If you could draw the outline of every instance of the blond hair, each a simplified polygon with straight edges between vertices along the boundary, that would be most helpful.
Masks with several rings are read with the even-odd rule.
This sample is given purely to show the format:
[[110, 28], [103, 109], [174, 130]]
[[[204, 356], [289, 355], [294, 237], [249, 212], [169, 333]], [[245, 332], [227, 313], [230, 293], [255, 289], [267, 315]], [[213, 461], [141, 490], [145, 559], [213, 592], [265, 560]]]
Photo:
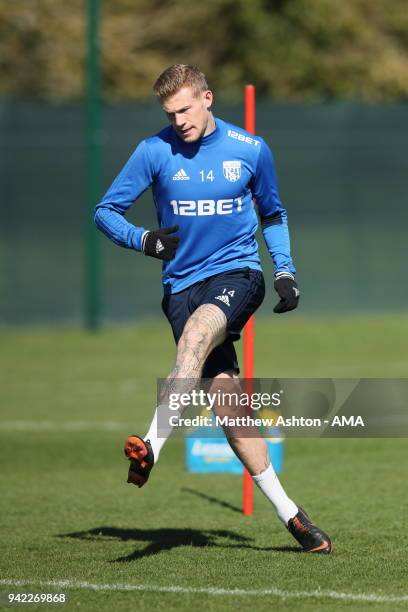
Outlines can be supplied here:
[[154, 84], [153, 91], [161, 102], [175, 94], [183, 87], [192, 87], [195, 96], [201, 92], [209, 90], [205, 75], [195, 66], [183, 64], [174, 64], [165, 70], [158, 78]]

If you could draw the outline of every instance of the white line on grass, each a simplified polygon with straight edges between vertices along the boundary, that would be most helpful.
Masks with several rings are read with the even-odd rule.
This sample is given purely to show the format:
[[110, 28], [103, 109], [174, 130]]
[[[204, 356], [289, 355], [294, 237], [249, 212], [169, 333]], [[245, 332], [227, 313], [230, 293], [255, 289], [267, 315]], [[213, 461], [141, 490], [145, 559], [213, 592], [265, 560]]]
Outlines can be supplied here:
[[383, 595], [372, 593], [346, 593], [329, 590], [297, 591], [289, 591], [277, 588], [257, 589], [229, 589], [213, 587], [199, 587], [165, 586], [142, 584], [101, 584], [72, 580], [39, 581], [35, 580], [16, 580], [0, 579], [0, 585], [4, 586], [19, 587], [30, 585], [38, 587], [43, 587], [91, 590], [96, 591], [143, 591], [163, 593], [198, 594], [204, 594], [218, 596], [276, 596], [284, 599], [291, 598], [312, 598], [381, 603], [400, 603], [408, 601], [408, 595]]
[[5, 421], [0, 421], [0, 431], [28, 431], [32, 432], [55, 431], [73, 432], [84, 431], [119, 431], [129, 429], [129, 422], [107, 421], [83, 421], [79, 420], [67, 421], [37, 421], [15, 420], [7, 420]]

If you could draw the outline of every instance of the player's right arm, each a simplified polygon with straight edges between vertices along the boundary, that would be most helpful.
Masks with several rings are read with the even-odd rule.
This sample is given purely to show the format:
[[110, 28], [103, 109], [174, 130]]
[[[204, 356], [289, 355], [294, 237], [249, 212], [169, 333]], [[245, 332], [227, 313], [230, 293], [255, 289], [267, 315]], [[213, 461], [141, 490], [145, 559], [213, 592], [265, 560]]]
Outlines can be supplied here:
[[101, 201], [95, 208], [94, 220], [98, 228], [117, 245], [143, 252], [147, 255], [162, 260], [168, 261], [174, 259], [180, 238], [173, 235], [177, 230], [178, 226], [149, 231], [142, 227], [137, 227], [127, 221], [124, 216], [129, 207], [152, 185], [154, 178], [154, 170], [146, 142], [142, 141], [114, 181]]
[[126, 220], [124, 215], [133, 204], [151, 185], [154, 179], [154, 171], [146, 142], [142, 141], [131, 156], [104, 196], [102, 200], [95, 208], [94, 220], [97, 226], [107, 237], [119, 246], [142, 251], [142, 239], [146, 232], [145, 228], [135, 226]]

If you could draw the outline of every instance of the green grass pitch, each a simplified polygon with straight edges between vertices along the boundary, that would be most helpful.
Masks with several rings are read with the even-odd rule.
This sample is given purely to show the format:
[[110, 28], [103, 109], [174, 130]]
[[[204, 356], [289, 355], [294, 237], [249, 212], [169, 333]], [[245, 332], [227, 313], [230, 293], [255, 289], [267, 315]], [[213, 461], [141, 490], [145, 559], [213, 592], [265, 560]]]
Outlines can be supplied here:
[[[163, 322], [150, 322], [138, 327], [107, 329], [96, 335], [73, 330], [2, 331], [0, 335], [1, 414], [0, 419], [1, 488], [0, 505], [1, 524], [0, 591], [68, 592], [70, 602], [60, 609], [137, 610], [307, 610], [396, 610], [408, 608], [407, 561], [408, 536], [405, 530], [407, 502], [407, 441], [403, 439], [373, 440], [288, 440], [285, 446], [285, 466], [281, 479], [288, 491], [333, 537], [335, 550], [331, 557], [307, 556], [293, 551], [294, 542], [276, 519], [267, 501], [255, 490], [255, 514], [248, 518], [241, 515], [241, 478], [232, 475], [190, 475], [184, 471], [182, 441], [176, 438], [167, 444], [148, 484], [141, 490], [126, 484], [127, 463], [121, 450], [128, 433], [144, 433], [155, 401], [156, 379], [168, 373], [175, 353], [170, 333]], [[256, 374], [260, 376], [351, 377], [405, 377], [407, 370], [406, 340], [408, 331], [408, 318], [404, 315], [350, 318], [306, 319], [297, 315], [257, 320]], [[20, 587], [7, 584], [19, 580], [28, 582]], [[92, 590], [89, 585], [104, 586], [105, 590]], [[57, 586], [63, 580], [69, 581], [66, 587]], [[141, 590], [126, 590], [141, 584]], [[40, 610], [48, 606], [28, 606]]]

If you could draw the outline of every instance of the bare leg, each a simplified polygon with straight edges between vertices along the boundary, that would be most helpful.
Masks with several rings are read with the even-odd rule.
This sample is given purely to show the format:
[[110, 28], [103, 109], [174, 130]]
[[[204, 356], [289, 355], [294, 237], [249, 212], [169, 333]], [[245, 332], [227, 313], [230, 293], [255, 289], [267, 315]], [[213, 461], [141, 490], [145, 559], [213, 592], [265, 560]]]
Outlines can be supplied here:
[[[237, 456], [248, 470], [256, 484], [273, 505], [278, 516], [285, 525], [298, 513], [298, 506], [287, 496], [272, 466], [265, 441], [256, 427], [237, 427], [224, 427], [224, 431], [231, 447]], [[231, 372], [226, 372], [216, 376], [209, 390], [213, 393], [222, 390], [228, 392], [236, 391], [237, 393], [241, 392], [240, 384], [236, 376]], [[241, 407], [236, 406], [218, 406], [213, 409], [218, 416], [227, 415], [231, 417], [238, 416], [243, 416]]]
[[145, 438], [150, 440], [156, 461], [164, 443], [171, 433], [172, 427], [166, 421], [166, 425], [161, 424], [158, 432], [158, 413], [161, 407], [167, 411], [170, 394], [175, 392], [180, 393], [190, 393], [199, 381], [201, 377], [204, 364], [211, 351], [225, 340], [227, 322], [226, 317], [222, 310], [213, 304], [204, 304], [199, 307], [190, 317], [187, 321], [177, 347], [176, 363], [174, 368], [167, 378], [161, 392], [159, 405], [156, 409], [153, 420]]
[[[237, 456], [248, 470], [251, 475], [256, 475], [266, 470], [270, 463], [266, 442], [261, 436], [258, 429], [254, 427], [237, 428], [231, 427], [224, 427], [224, 432], [232, 449]], [[209, 391], [211, 393], [215, 393], [220, 390], [236, 391], [238, 393], [242, 392], [238, 377], [232, 371], [221, 373], [215, 377]], [[223, 407], [217, 406], [215, 413], [220, 416], [226, 415], [234, 417], [234, 416], [243, 415], [242, 411], [237, 407]]]
[[222, 310], [213, 304], [204, 304], [198, 308], [190, 317], [187, 321], [177, 347], [176, 365], [167, 378], [163, 390], [161, 399], [168, 400], [168, 395], [174, 387], [174, 383], [175, 379], [189, 379], [187, 386], [192, 390], [194, 386], [200, 379], [204, 364], [211, 351], [225, 340], [227, 320]]

